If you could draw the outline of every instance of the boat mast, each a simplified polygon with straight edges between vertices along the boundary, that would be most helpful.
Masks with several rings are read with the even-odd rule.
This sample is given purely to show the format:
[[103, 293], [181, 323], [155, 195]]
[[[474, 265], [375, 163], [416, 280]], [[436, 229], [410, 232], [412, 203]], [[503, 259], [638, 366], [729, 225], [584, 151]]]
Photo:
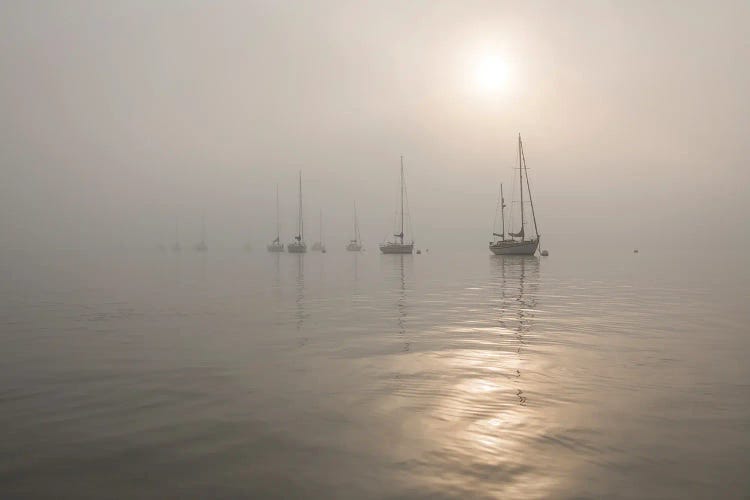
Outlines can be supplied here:
[[359, 230], [358, 225], [357, 214], [356, 201], [354, 201], [354, 234], [355, 238], [354, 239], [355, 243], [359, 243]]
[[501, 194], [501, 208], [502, 230], [502, 238], [504, 242], [505, 236], [505, 228], [504, 209], [505, 207], [503, 191], [503, 187], [502, 182], [500, 188]]
[[[529, 200], [532, 212], [532, 216], [534, 223], [535, 231], [537, 240], [539, 240], [539, 235], [538, 230], [533, 203], [528, 177], [528, 173], [526, 165], [525, 156], [523, 152], [523, 148], [521, 146], [521, 155], [523, 162], [524, 173], [526, 178], [526, 182], [529, 196]], [[519, 139], [520, 141], [520, 134]]]
[[399, 237], [400, 239], [400, 243], [403, 244], [404, 232], [404, 178], [403, 159], [402, 155], [400, 159], [401, 161], [401, 167], [400, 171], [401, 175], [401, 229]]
[[521, 223], [521, 230], [520, 232], [522, 241], [526, 240], [525, 239], [524, 222], [524, 215], [523, 192], [523, 185], [522, 164], [522, 160], [521, 137], [519, 132], [518, 140], [519, 156], [519, 173], [520, 195], [520, 201]]
[[299, 172], [299, 201], [298, 224], [298, 234], [297, 239], [300, 243], [302, 241], [303, 233], [302, 205], [302, 184], [301, 180], [302, 178], [301, 169]]
[[319, 228], [319, 233], [320, 231], [319, 240], [321, 246], [323, 245], [323, 241], [322, 218], [322, 207], [320, 210], [320, 216], [319, 223], [320, 221]]
[[276, 221], [277, 237], [275, 241], [277, 243], [281, 242], [280, 241], [280, 233], [279, 212], [279, 197], [278, 182], [276, 185]]

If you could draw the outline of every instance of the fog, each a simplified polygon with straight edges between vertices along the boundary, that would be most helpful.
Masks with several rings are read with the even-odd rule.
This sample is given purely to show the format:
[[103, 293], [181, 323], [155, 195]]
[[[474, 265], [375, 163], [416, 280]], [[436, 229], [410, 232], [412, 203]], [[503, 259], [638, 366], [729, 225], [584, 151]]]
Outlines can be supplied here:
[[[274, 201], [276, 184], [280, 189], [282, 241], [290, 241], [295, 225], [298, 170], [303, 170], [305, 223], [311, 241], [318, 229], [318, 210], [324, 210], [326, 245], [341, 249], [351, 235], [352, 203], [357, 201], [363, 240], [372, 248], [390, 234], [396, 202], [400, 154], [405, 158], [411, 216], [417, 245], [435, 248], [484, 247], [491, 234], [499, 182], [510, 185], [517, 160], [516, 135], [522, 134], [541, 234], [551, 250], [583, 239], [642, 247], [705, 247], [720, 236], [735, 246], [748, 240], [750, 95], [749, 3], [745, 2], [384, 2], [6, 1], [0, 4], [0, 214], [0, 250], [149, 248], [172, 244], [177, 221], [183, 246], [199, 239], [201, 218], [205, 216], [209, 248], [239, 248], [248, 241], [260, 249], [275, 236]], [[509, 67], [507, 81], [499, 91], [481, 90], [474, 80], [476, 59], [487, 53], [499, 55]]]

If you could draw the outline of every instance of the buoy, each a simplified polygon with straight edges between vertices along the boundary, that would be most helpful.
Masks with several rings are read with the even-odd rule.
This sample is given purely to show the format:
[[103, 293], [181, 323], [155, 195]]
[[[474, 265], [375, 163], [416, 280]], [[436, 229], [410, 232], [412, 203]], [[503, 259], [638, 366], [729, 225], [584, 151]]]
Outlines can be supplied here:
[[421, 250], [418, 249], [416, 252], [416, 254], [421, 254]]
[[633, 253], [639, 253], [639, 250], [638, 249], [634, 249]]
[[542, 250], [541, 253], [542, 256], [548, 256], [549, 254], [548, 250]]

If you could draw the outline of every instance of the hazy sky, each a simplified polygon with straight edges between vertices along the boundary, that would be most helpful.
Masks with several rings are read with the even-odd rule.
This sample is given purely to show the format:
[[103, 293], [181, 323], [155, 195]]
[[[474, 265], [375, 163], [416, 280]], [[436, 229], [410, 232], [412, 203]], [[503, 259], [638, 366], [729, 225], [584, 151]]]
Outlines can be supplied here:
[[[209, 246], [237, 247], [247, 241], [261, 246], [274, 237], [274, 186], [279, 182], [282, 199], [282, 240], [289, 241], [294, 224], [297, 170], [304, 171], [306, 228], [316, 232], [318, 209], [325, 211], [328, 246], [344, 245], [350, 234], [353, 200], [359, 205], [363, 239], [372, 246], [391, 232], [400, 154], [405, 155], [412, 215], [418, 246], [484, 246], [490, 237], [499, 181], [511, 184], [518, 132], [523, 135], [542, 237], [559, 246], [588, 235], [614, 241], [650, 237], [662, 246], [723, 236], [734, 242], [748, 240], [750, 141], [750, 2], [589, 2], [411, 1], [407, 2], [91, 1], [5, 1], [0, 4], [0, 248], [143, 246], [172, 243], [176, 218], [180, 221], [183, 245], [199, 239], [201, 213], [206, 215]], [[507, 76], [500, 87], [487, 90], [476, 78], [477, 66], [488, 58], [501, 62]]]

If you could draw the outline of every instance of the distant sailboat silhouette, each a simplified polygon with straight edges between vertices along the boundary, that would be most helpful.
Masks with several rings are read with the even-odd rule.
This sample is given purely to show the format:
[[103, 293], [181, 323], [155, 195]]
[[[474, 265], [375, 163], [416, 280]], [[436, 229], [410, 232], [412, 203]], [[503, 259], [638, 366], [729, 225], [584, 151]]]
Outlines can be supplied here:
[[208, 249], [206, 242], [205, 220], [205, 216], [206, 215], [202, 216], [201, 231], [201, 240], [194, 246], [194, 250], [198, 252], [206, 252]]
[[304, 242], [303, 233], [304, 226], [302, 208], [302, 174], [300, 170], [299, 175], [299, 206], [297, 228], [299, 233], [295, 236], [295, 240], [287, 245], [287, 251], [290, 253], [306, 253], [307, 249], [306, 243]]
[[[528, 175], [521, 137], [519, 133], [518, 140], [520, 203], [520, 230], [515, 233], [509, 231], [507, 235], [511, 238], [506, 240], [505, 221], [505, 216], [504, 212], [505, 204], [501, 186], [500, 206], [502, 221], [502, 233], [493, 232], [494, 239], [489, 244], [489, 248], [495, 255], [534, 255], [538, 248], [540, 239], [537, 225], [528, 177]], [[534, 225], [535, 237], [527, 239], [526, 234], [526, 226], [524, 218], [524, 178]]]
[[279, 202], [278, 183], [276, 189], [276, 237], [267, 247], [268, 252], [284, 252], [284, 244], [280, 242], [280, 233], [279, 210]]
[[179, 223], [176, 219], [175, 224], [175, 241], [172, 247], [173, 252], [177, 253], [181, 252], [181, 247], [179, 235]]
[[362, 243], [361, 241], [357, 215], [356, 200], [354, 203], [354, 238], [350, 240], [349, 244], [346, 246], [347, 251], [358, 252], [362, 250]]
[[319, 227], [319, 240], [312, 245], [311, 249], [314, 251], [320, 251], [325, 254], [326, 250], [323, 240], [323, 236], [322, 213], [322, 209], [320, 210]]
[[400, 194], [400, 233], [392, 235], [398, 240], [388, 241], [380, 245], [380, 249], [383, 254], [412, 254], [414, 242], [404, 243], [404, 202], [405, 192], [404, 175], [403, 156], [401, 156], [401, 167], [400, 171], [401, 175]]

